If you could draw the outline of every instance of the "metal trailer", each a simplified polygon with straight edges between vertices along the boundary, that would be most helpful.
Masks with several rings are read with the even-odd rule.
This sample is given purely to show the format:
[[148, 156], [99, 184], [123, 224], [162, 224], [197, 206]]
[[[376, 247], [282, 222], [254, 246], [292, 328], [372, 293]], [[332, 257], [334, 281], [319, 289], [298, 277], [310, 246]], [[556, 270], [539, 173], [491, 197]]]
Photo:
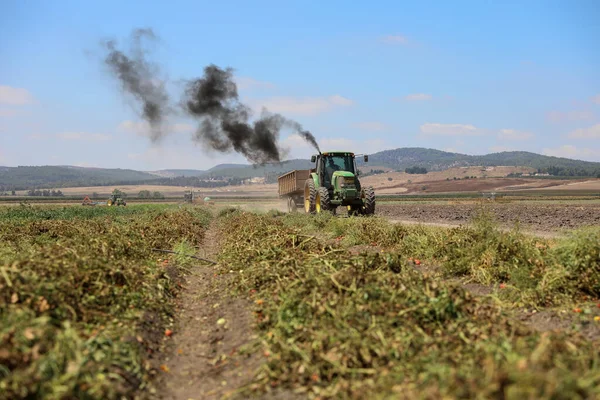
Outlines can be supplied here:
[[290, 212], [295, 212], [298, 207], [304, 207], [304, 192], [306, 180], [309, 178], [311, 170], [293, 170], [277, 178], [278, 180], [278, 193], [280, 198], [286, 198], [288, 210]]

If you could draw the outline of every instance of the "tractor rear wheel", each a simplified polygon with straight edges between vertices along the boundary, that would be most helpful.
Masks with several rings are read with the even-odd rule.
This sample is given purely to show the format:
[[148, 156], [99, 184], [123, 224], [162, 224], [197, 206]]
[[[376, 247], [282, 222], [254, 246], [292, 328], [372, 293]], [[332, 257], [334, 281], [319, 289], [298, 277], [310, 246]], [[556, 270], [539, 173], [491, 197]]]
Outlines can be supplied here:
[[331, 204], [328, 190], [324, 187], [320, 187], [318, 190], [316, 205], [316, 209], [317, 213], [331, 211]]
[[365, 215], [373, 215], [375, 212], [375, 193], [372, 187], [368, 187], [364, 189], [364, 192], [362, 214]]
[[315, 213], [316, 208], [316, 204], [317, 192], [313, 179], [309, 177], [305, 183], [304, 194], [304, 207], [306, 213]]

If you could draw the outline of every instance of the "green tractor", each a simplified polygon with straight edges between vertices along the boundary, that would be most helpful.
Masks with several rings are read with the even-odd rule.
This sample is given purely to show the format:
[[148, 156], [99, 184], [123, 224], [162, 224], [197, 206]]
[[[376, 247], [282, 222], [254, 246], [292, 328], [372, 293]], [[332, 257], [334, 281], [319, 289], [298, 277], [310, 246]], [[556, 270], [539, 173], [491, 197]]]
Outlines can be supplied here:
[[112, 205], [119, 206], [126, 206], [126, 202], [123, 199], [119, 194], [114, 194], [114, 192], [108, 200], [107, 203], [108, 206], [114, 206]]
[[[311, 162], [317, 163], [305, 183], [304, 190], [304, 208], [307, 213], [315, 213], [330, 212], [335, 213], [338, 206], [347, 207], [349, 215], [372, 215], [375, 211], [375, 194], [372, 187], [362, 187], [358, 178], [358, 172], [355, 161], [355, 154], [350, 152], [326, 152], [311, 156]], [[364, 155], [364, 161], [368, 163], [368, 156]]]

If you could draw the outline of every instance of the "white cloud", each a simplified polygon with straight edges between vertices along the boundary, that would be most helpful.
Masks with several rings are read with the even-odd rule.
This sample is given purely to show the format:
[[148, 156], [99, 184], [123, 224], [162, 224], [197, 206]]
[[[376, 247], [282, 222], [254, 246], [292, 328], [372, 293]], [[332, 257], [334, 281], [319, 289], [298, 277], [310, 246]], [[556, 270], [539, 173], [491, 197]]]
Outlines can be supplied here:
[[408, 38], [402, 35], [388, 35], [381, 38], [381, 42], [392, 45], [407, 45], [409, 42]]
[[587, 110], [577, 110], [575, 111], [564, 112], [558, 111], [551, 111], [546, 114], [546, 118], [549, 122], [554, 123], [558, 123], [572, 121], [580, 121], [591, 120], [595, 118], [594, 112]]
[[529, 132], [520, 131], [512, 129], [501, 129], [498, 135], [499, 139], [515, 141], [520, 141], [532, 139], [535, 135]]
[[18, 110], [10, 109], [0, 109], [0, 117], [12, 117], [17, 115], [18, 114]]
[[413, 94], [410, 94], [404, 97], [403, 99], [407, 101], [425, 101], [430, 100], [432, 99], [432, 95], [423, 93], [417, 93]]
[[600, 105], [600, 94], [597, 95], [592, 97], [591, 100], [594, 103]]
[[453, 136], [477, 136], [482, 134], [482, 131], [474, 126], [469, 124], [451, 124], [429, 123], [426, 123], [420, 126], [421, 133], [428, 135]]
[[28, 90], [21, 88], [15, 88], [10, 86], [6, 86], [0, 85], [0, 104], [19, 105], [33, 104], [35, 101], [34, 97], [30, 94]]
[[563, 145], [556, 148], [545, 148], [542, 150], [542, 154], [550, 156], [560, 157], [567, 158], [575, 158], [591, 160], [595, 161], [600, 159], [600, 149], [578, 148], [573, 145]]
[[280, 113], [286, 115], [314, 115], [332, 110], [337, 107], [346, 107], [355, 104], [352, 100], [339, 95], [334, 95], [327, 97], [305, 97], [301, 98], [289, 97], [274, 97], [264, 100], [251, 100], [250, 102], [255, 110], [262, 110], [263, 107], [272, 112]]
[[66, 132], [57, 134], [56, 133], [56, 137], [62, 140], [72, 140], [93, 141], [104, 141], [112, 139], [110, 135], [96, 133], [78, 132]]
[[235, 80], [238, 90], [265, 89], [274, 89], [275, 85], [269, 82], [257, 80], [249, 77], [236, 77]]
[[586, 128], [577, 129], [569, 133], [568, 136], [569, 138], [584, 139], [596, 139], [596, 138], [600, 139], [600, 124], [597, 124], [590, 127]]
[[365, 122], [362, 122], [354, 124], [355, 127], [361, 130], [368, 131], [383, 131], [388, 129], [389, 127], [385, 124], [381, 122], [373, 121], [369, 121]]

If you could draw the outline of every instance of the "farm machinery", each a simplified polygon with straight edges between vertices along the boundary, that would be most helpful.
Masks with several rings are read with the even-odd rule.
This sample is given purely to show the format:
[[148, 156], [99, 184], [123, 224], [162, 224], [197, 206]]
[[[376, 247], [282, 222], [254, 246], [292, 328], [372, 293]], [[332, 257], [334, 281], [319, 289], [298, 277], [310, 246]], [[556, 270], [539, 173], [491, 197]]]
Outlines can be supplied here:
[[112, 193], [106, 204], [109, 206], [114, 206], [112, 205], [119, 206], [126, 206], [126, 202], [123, 199], [119, 194], [116, 194]]
[[[358, 171], [355, 160], [355, 154], [350, 152], [326, 152], [311, 156], [311, 162], [315, 163], [315, 168], [308, 170], [293, 170], [283, 175], [278, 178], [279, 196], [287, 199], [288, 211], [293, 212], [302, 206], [307, 213], [335, 212], [338, 206], [347, 207], [349, 215], [372, 215], [375, 211], [375, 194], [372, 187], [362, 187], [358, 177]], [[368, 156], [364, 155], [364, 161], [368, 163]]]

